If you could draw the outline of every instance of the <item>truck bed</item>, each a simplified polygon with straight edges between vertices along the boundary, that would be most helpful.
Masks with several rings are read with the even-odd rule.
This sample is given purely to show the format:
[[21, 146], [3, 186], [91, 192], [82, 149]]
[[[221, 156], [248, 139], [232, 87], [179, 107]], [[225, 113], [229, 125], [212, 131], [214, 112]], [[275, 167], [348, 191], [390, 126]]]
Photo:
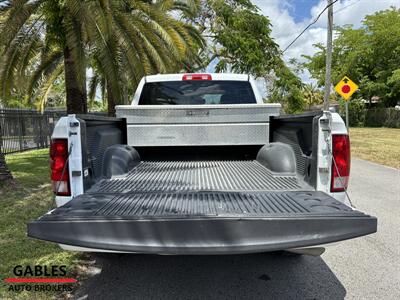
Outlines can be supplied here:
[[104, 179], [100, 181], [87, 192], [90, 193], [116, 193], [145, 192], [152, 192], [161, 191], [165, 192], [184, 191], [214, 191], [218, 192], [229, 191], [281, 191], [308, 190], [312, 189], [295, 175], [287, 175], [283, 176], [274, 174], [256, 160], [225, 161], [219, 160], [204, 161], [142, 161], [127, 174], [121, 177], [109, 179]]
[[367, 234], [376, 231], [376, 219], [354, 210], [322, 192], [313, 190], [296, 176], [277, 176], [254, 160], [242, 161], [142, 161], [125, 176], [109, 179], [103, 179], [84, 194], [76, 197], [66, 204], [50, 212], [39, 219], [28, 224], [28, 235], [33, 237], [69, 245], [96, 249], [142, 253], [175, 254], [202, 254], [245, 253], [278, 250], [309, 246], [338, 241]]
[[255, 160], [242, 161], [142, 161], [126, 175], [110, 179], [103, 179], [83, 195], [77, 197], [56, 211], [53, 215], [64, 216], [69, 216], [73, 215], [91, 217], [124, 217], [135, 218], [183, 216], [275, 216], [311, 214], [318, 214], [322, 212], [345, 214], [353, 210], [321, 192], [314, 191], [295, 175], [281, 176], [276, 175]]
[[[83, 182], [84, 190], [76, 195], [67, 203], [28, 223], [28, 236], [61, 244], [98, 250], [161, 254], [231, 254], [281, 250], [325, 244], [365, 235], [376, 231], [377, 223], [375, 218], [353, 209], [323, 192], [314, 190], [317, 185], [318, 115], [310, 114], [285, 117], [273, 117], [266, 106], [255, 114], [245, 113], [244, 123], [240, 116], [240, 109], [231, 110], [187, 107], [180, 109], [169, 109], [162, 114], [162, 109], [135, 110], [127, 108], [126, 119], [80, 119], [82, 147], [77, 156], [82, 154]], [[228, 133], [213, 135], [213, 130], [221, 113], [229, 123], [222, 126]], [[158, 130], [159, 122], [174, 128], [183, 126], [185, 134], [180, 135], [179, 130]], [[154, 136], [142, 136], [134, 129], [139, 125], [147, 128]], [[264, 130], [254, 137], [251, 122], [257, 122]], [[71, 171], [71, 187], [77, 187], [80, 181], [72, 175], [81, 173]], [[202, 126], [202, 130], [193, 129], [193, 124]], [[242, 122], [242, 130], [238, 131], [236, 125]]]

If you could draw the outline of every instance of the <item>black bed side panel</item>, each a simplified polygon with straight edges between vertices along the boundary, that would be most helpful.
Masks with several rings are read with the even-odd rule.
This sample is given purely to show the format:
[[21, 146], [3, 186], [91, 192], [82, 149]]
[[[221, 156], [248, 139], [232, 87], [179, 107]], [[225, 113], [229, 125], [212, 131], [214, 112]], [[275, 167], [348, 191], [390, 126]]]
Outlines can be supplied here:
[[88, 115], [77, 115], [80, 122], [81, 130], [82, 156], [83, 169], [88, 175], [84, 177], [84, 185], [86, 190], [101, 178], [103, 157], [106, 149], [111, 146], [117, 144], [126, 144], [126, 123], [125, 119]]
[[310, 185], [316, 187], [318, 137], [318, 121], [322, 114], [321, 111], [302, 114], [271, 117], [270, 122], [270, 142], [279, 142], [287, 144], [291, 146], [295, 154], [297, 169], [297, 173]]

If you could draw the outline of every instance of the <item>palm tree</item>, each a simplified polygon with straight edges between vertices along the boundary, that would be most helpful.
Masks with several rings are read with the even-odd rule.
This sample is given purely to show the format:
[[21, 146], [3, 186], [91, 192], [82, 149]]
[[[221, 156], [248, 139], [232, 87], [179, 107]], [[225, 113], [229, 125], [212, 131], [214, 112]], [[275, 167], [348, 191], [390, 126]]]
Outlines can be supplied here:
[[0, 97], [4, 99], [11, 96], [14, 90], [21, 87], [15, 83], [22, 81], [30, 102], [38, 100], [40, 108], [43, 107], [53, 83], [60, 76], [64, 76], [65, 80], [67, 111], [71, 113], [85, 113], [87, 109], [86, 70], [90, 65], [90, 57], [96, 62], [96, 68], [101, 75], [106, 87], [109, 110], [112, 114], [115, 104], [124, 100], [143, 75], [153, 73], [162, 73], [180, 70], [198, 61], [197, 54], [199, 48], [203, 47], [204, 42], [199, 33], [191, 26], [176, 19], [177, 12], [183, 14], [195, 14], [199, 4], [198, 0], [181, 1], [109, 0], [15, 0], [5, 1], [0, 5], [0, 49], [4, 49], [2, 53], [0, 76]]
[[[121, 8], [119, 2], [110, 2], [110, 9], [106, 10], [104, 22], [99, 22], [99, 26], [108, 34], [106, 38], [107, 47], [103, 47], [101, 43], [93, 43], [92, 54], [92, 64], [95, 74], [92, 78], [89, 85], [91, 100], [98, 83], [102, 91], [102, 96], [107, 98], [109, 114], [113, 115], [115, 111], [115, 104], [125, 102], [133, 93], [140, 79], [146, 74], [167, 73], [190, 69], [191, 65], [201, 63], [197, 54], [199, 49], [204, 46], [204, 40], [195, 28], [171, 17], [171, 12], [178, 10], [186, 15], [195, 14], [199, 4], [198, 1], [160, 1], [150, 4], [135, 0], [136, 7]], [[96, 36], [91, 39], [96, 42]], [[108, 32], [109, 27], [114, 30]], [[118, 56], [117, 60], [113, 59]]]
[[302, 93], [303, 99], [304, 101], [308, 106], [309, 111], [313, 105], [317, 105], [323, 103], [323, 96], [322, 91], [318, 90], [317, 86], [312, 83], [308, 83], [303, 86]]
[[84, 51], [83, 39], [74, 38], [83, 34], [83, 27], [75, 21], [70, 1], [65, 1], [66, 6], [61, 6], [61, 1], [28, 0], [17, 0], [13, 1], [3, 1], [1, 8], [2, 21], [0, 25], [0, 42], [3, 47], [0, 77], [0, 86], [1, 98], [8, 99], [16, 89], [21, 87], [17, 84], [30, 73], [34, 72], [36, 80], [43, 83], [42, 96], [46, 96], [50, 88], [45, 82], [65, 72], [67, 96], [67, 110], [72, 113], [79, 112], [86, 112], [86, 103]]

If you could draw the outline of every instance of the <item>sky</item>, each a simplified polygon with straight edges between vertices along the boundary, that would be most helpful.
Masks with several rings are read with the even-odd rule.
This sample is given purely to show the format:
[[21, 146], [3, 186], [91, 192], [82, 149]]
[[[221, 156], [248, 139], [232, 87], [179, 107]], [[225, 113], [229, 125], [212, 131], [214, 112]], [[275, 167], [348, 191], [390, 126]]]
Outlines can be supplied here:
[[[279, 45], [282, 50], [311, 22], [315, 19], [318, 14], [322, 11], [327, 4], [327, 0], [253, 0], [252, 2], [258, 6], [261, 13], [269, 17], [272, 24], [272, 36]], [[360, 27], [362, 19], [367, 15], [372, 14], [378, 11], [387, 9], [391, 6], [400, 7], [400, 0], [340, 0], [334, 4], [334, 25], [342, 25], [351, 24], [355, 27]], [[312, 45], [319, 42], [326, 43], [327, 14], [325, 12], [314, 25], [310, 28], [285, 52], [284, 57], [287, 62], [291, 58], [295, 58], [301, 61], [301, 54], [312, 55], [316, 50]], [[310, 81], [309, 74], [305, 72], [302, 76], [303, 81], [307, 82]]]

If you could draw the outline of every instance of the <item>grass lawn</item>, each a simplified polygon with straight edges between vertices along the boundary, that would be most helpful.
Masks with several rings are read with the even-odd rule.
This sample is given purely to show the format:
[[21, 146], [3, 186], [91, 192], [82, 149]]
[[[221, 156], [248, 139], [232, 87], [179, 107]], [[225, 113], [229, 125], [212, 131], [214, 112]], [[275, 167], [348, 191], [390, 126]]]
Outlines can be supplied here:
[[353, 156], [377, 163], [400, 169], [400, 129], [388, 128], [350, 128], [351, 151]]
[[44, 265], [66, 265], [70, 276], [75, 276], [76, 267], [81, 257], [72, 252], [62, 251], [57, 245], [26, 237], [26, 224], [28, 220], [36, 219], [54, 206], [49, 176], [48, 149], [42, 149], [6, 156], [7, 163], [15, 179], [13, 183], [0, 183], [0, 299], [47, 299], [61, 296], [55, 292], [16, 292], [8, 290], [9, 286], [3, 283], [3, 279], [9, 277], [16, 277], [13, 273], [13, 268], [17, 265], [27, 266]]

